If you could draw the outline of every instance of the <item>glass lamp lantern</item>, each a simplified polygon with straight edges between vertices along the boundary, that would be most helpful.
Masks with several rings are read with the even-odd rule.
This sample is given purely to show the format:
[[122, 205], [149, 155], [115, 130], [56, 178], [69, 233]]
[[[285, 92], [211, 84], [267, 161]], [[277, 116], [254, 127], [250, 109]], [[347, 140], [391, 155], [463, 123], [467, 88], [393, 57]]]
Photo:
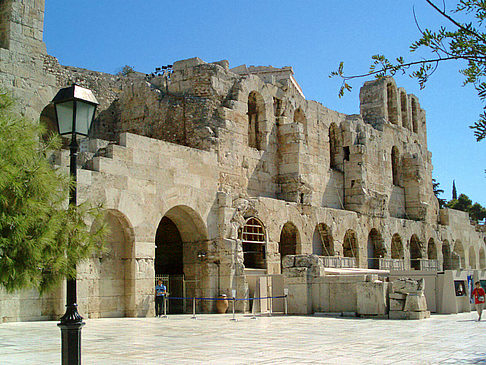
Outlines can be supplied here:
[[91, 90], [73, 84], [72, 86], [66, 88], [60, 89], [52, 101], [55, 107], [58, 128], [60, 136], [70, 137], [79, 135], [86, 137], [88, 136], [98, 102]]

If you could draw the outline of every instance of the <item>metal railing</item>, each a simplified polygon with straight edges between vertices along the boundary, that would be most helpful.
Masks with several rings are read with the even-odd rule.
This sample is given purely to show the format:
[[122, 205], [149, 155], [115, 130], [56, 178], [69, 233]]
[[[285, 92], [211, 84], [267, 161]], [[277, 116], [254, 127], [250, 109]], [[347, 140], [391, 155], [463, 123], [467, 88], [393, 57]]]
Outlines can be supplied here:
[[324, 267], [333, 268], [352, 268], [357, 267], [356, 260], [356, 258], [352, 257], [327, 256], [321, 256], [323, 263]]
[[407, 261], [403, 259], [379, 258], [378, 261], [379, 265], [379, 269], [386, 270], [395, 270], [400, 271], [408, 270], [410, 269], [410, 265]]

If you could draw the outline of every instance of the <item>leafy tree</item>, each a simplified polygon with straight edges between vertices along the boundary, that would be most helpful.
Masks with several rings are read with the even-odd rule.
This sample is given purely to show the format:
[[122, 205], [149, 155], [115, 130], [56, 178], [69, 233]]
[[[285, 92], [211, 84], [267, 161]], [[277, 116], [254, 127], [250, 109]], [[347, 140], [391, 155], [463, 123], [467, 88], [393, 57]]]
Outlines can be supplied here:
[[445, 206], [446, 202], [446, 200], [438, 197], [443, 193], [444, 193], [444, 190], [440, 189], [440, 183], [439, 183], [434, 179], [432, 179], [433, 189], [434, 194], [436, 197], [438, 201], [440, 209], [441, 208], [443, 208]]
[[[426, 49], [432, 52], [432, 57], [413, 61], [407, 61], [402, 57], [391, 60], [384, 56], [379, 54], [372, 57], [373, 62], [368, 73], [348, 76], [344, 74], [342, 61], [337, 70], [331, 73], [330, 77], [337, 76], [342, 78], [343, 82], [339, 92], [339, 97], [352, 88], [348, 81], [352, 79], [366, 77], [372, 75], [379, 78], [389, 75], [393, 76], [398, 72], [409, 75], [417, 80], [422, 89], [431, 75], [436, 69], [440, 63], [450, 61], [454, 62], [465, 61], [466, 65], [460, 72], [464, 75], [464, 85], [471, 84], [475, 88], [480, 99], [486, 104], [486, 52], [486, 33], [482, 31], [486, 17], [486, 0], [461, 0], [457, 2], [455, 10], [445, 11], [445, 2], [443, 2], [444, 8], [442, 8], [433, 1], [425, 0], [433, 9], [445, 19], [448, 26], [443, 26], [436, 30], [427, 29], [421, 30], [421, 37], [410, 45], [410, 51], [414, 52], [420, 49]], [[478, 142], [486, 137], [486, 105], [478, 120], [471, 127]], [[459, 18], [468, 20], [460, 22]]]
[[60, 147], [60, 138], [51, 137], [47, 141], [42, 138], [43, 129], [39, 124], [28, 121], [12, 113], [11, 108], [12, 104], [11, 99], [7, 94], [0, 92], [0, 286], [11, 292], [19, 289], [32, 287], [36, 288], [42, 293], [65, 278], [74, 276], [76, 264], [96, 250], [101, 248], [103, 226], [94, 232], [89, 232], [87, 221], [91, 219], [100, 219], [101, 211], [99, 207], [91, 208], [85, 204], [80, 206], [67, 206], [68, 193], [71, 183], [68, 175], [59, 170], [54, 170], [46, 156], [50, 150]]
[[470, 198], [464, 194], [460, 194], [457, 199], [453, 199], [446, 204], [447, 207], [454, 209], [463, 211], [468, 213], [471, 219], [477, 222], [482, 220], [486, 218], [486, 208], [482, 207], [478, 202], [473, 204]]
[[484, 220], [486, 217], [486, 208], [482, 207], [479, 203], [475, 203], [470, 207], [469, 212], [470, 216], [473, 220], [478, 221]]

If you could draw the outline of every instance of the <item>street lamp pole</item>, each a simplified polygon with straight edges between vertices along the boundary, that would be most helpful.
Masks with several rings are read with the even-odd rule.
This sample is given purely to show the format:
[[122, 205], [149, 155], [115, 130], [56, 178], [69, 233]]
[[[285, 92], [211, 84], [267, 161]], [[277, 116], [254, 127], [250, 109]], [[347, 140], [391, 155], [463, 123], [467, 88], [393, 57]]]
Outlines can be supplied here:
[[[77, 159], [79, 145], [77, 139], [78, 135], [87, 137], [94, 115], [98, 102], [90, 90], [81, 87], [77, 85], [59, 90], [53, 100], [56, 111], [56, 115], [59, 132], [60, 134], [71, 138], [70, 147], [70, 175], [73, 181], [69, 193], [69, 205], [77, 205], [77, 167], [76, 163]], [[62, 356], [62, 365], [81, 365], [81, 329], [85, 324], [77, 309], [77, 297], [76, 278], [67, 278], [66, 307], [66, 312], [61, 318], [58, 324], [61, 330]]]

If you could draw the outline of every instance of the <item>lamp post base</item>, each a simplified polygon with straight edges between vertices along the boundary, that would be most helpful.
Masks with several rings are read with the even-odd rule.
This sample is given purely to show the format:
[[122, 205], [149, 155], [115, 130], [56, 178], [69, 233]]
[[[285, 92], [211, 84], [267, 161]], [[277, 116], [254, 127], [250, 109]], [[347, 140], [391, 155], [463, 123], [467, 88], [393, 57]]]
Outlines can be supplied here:
[[61, 330], [61, 340], [62, 348], [61, 352], [62, 358], [62, 365], [81, 365], [81, 329], [85, 324], [82, 320], [82, 318], [77, 311], [77, 305], [68, 305], [66, 312], [58, 324], [58, 326]]

